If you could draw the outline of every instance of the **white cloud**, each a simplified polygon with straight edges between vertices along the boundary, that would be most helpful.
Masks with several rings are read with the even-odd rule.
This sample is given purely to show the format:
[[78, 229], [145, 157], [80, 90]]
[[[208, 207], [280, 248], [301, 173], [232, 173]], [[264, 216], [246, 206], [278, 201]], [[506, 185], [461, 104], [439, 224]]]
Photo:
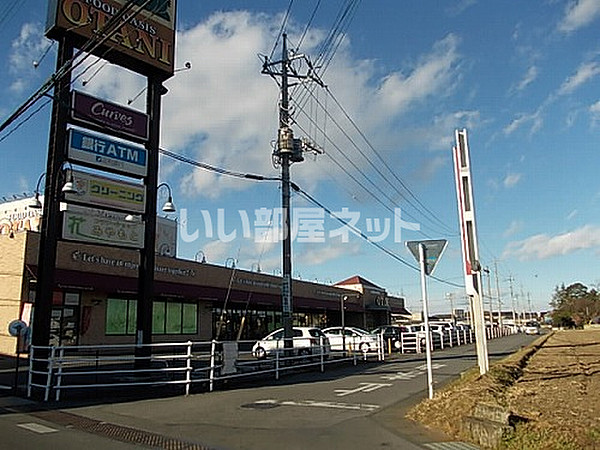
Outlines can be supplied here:
[[[163, 102], [161, 145], [169, 150], [186, 154], [190, 158], [241, 172], [278, 175], [271, 163], [272, 143], [276, 136], [278, 123], [278, 86], [269, 76], [261, 75], [262, 61], [256, 53], [270, 50], [281, 21], [278, 17], [236, 11], [214, 13], [203, 22], [177, 33], [177, 67], [190, 60], [193, 69], [179, 73], [164, 84], [170, 89]], [[398, 71], [376, 78], [379, 69], [375, 61], [357, 60], [352, 56], [349, 39], [344, 40], [324, 75], [325, 81], [344, 108], [367, 136], [374, 136], [372, 144], [378, 148], [383, 135], [387, 139], [389, 152], [399, 152], [398, 148], [389, 149], [389, 142], [406, 142], [393, 138], [401, 132], [393, 123], [413, 105], [437, 100], [437, 96], [449, 92], [459, 77], [458, 38], [450, 35], [436, 43], [404, 76]], [[108, 65], [84, 89], [123, 104], [145, 86], [142, 77], [125, 73]], [[249, 183], [199, 170], [188, 170], [179, 178], [179, 188], [190, 197], [199, 195], [216, 199], [226, 191], [247, 189]], [[311, 189], [320, 181], [339, 171], [327, 158], [320, 158], [318, 164], [305, 163], [294, 168], [294, 179], [306, 189]], [[353, 161], [362, 159], [350, 141], [327, 119], [327, 134], [330, 139], [324, 142], [322, 135], [315, 140], [330, 154], [337, 155], [342, 152]], [[316, 127], [303, 115], [317, 108], [306, 101], [295, 107], [295, 136], [300, 137]], [[315, 29], [304, 41], [306, 54], [316, 53], [327, 33]], [[347, 131], [352, 127], [329, 102], [329, 110]], [[292, 100], [301, 102], [301, 88], [292, 92]], [[432, 135], [427, 131], [420, 134], [421, 143]], [[142, 107], [143, 97], [132, 106]], [[318, 118], [323, 121], [324, 113], [320, 109]], [[161, 176], [167, 174], [162, 165]], [[294, 41], [293, 31], [289, 38]]]
[[575, 74], [571, 76], [565, 80], [558, 91], [558, 95], [563, 95], [568, 94], [572, 92], [580, 86], [593, 78], [600, 73], [600, 65], [595, 62], [587, 62], [581, 64], [578, 68]]
[[446, 156], [439, 155], [433, 158], [430, 158], [423, 162], [423, 164], [417, 169], [416, 174], [417, 179], [424, 181], [428, 181], [432, 179], [438, 172], [441, 168], [446, 167], [450, 164], [450, 158]]
[[503, 183], [504, 187], [509, 188], [511, 188], [517, 185], [520, 181], [522, 177], [522, 174], [514, 173], [510, 173], [504, 178]]
[[521, 241], [509, 243], [503, 253], [503, 257], [516, 257], [520, 260], [540, 260], [562, 255], [566, 255], [582, 249], [588, 249], [600, 247], [600, 227], [591, 225], [587, 225], [578, 229], [553, 236], [546, 234], [538, 234]]
[[460, 0], [455, 4], [447, 7], [446, 9], [447, 13], [451, 16], [456, 16], [460, 14], [472, 6], [476, 4], [477, 4], [477, 0]]
[[521, 91], [523, 90], [533, 82], [537, 78], [538, 74], [538, 68], [534, 65], [530, 67], [529, 68], [524, 76], [515, 87], [514, 89], [517, 91]]
[[503, 236], [507, 238], [515, 235], [519, 232], [520, 232], [523, 227], [523, 223], [521, 221], [513, 220], [509, 225], [507, 229], [503, 232]]
[[39, 24], [35, 23], [26, 23], [22, 25], [19, 35], [11, 44], [11, 49], [8, 60], [9, 64], [9, 72], [16, 77], [10, 84], [11, 91], [19, 93], [23, 92], [30, 83], [36, 76], [33, 62], [38, 61], [51, 44], [49, 40], [44, 37], [43, 27]]
[[596, 18], [600, 16], [600, 3], [596, 0], [578, 0], [570, 3], [565, 10], [565, 15], [559, 25], [559, 30], [563, 32], [569, 33], [592, 23]]
[[503, 129], [504, 135], [509, 135], [513, 133], [519, 129], [519, 128], [524, 127], [530, 124], [530, 133], [532, 134], [539, 130], [544, 123], [539, 110], [530, 114], [522, 114], [517, 117], [508, 125]]
[[592, 123], [597, 124], [600, 120], [600, 100], [593, 104], [589, 107], [589, 111], [591, 115]]
[[395, 112], [405, 110], [414, 103], [441, 91], [443, 87], [448, 87], [456, 74], [456, 65], [460, 59], [457, 50], [459, 39], [451, 34], [442, 40], [436, 43], [431, 53], [425, 56], [409, 75], [405, 76], [399, 72], [392, 73], [384, 80], [377, 94], [380, 99], [381, 104], [386, 110]]
[[579, 210], [575, 209], [569, 213], [566, 218], [567, 221], [571, 220], [578, 215], [578, 211]]
[[311, 266], [318, 265], [343, 257], [350, 257], [359, 254], [361, 250], [360, 242], [356, 241], [352, 241], [345, 243], [338, 240], [336, 241], [330, 242], [306, 244], [297, 254], [297, 260], [301, 266]]

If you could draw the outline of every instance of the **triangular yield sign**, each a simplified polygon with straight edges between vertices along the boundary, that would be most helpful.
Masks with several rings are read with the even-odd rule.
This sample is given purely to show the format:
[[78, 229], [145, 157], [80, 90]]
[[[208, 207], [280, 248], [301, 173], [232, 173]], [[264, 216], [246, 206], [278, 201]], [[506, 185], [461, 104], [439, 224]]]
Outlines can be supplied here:
[[425, 272], [428, 276], [432, 274], [440, 257], [447, 245], [447, 240], [440, 239], [442, 240], [409, 241], [406, 242], [406, 246], [418, 262], [420, 263], [420, 258], [419, 245], [423, 244], [425, 248]]

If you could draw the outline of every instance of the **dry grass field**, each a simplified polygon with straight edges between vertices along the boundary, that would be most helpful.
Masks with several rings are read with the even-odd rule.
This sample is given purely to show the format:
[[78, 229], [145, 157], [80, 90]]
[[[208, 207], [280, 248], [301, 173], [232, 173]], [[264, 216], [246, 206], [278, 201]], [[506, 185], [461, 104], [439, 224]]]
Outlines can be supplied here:
[[424, 401], [409, 412], [408, 417], [429, 427], [441, 430], [459, 440], [472, 440], [464, 425], [473, 412], [477, 403], [482, 402], [502, 407], [518, 419], [513, 431], [505, 435], [498, 445], [498, 449], [600, 449], [600, 329], [556, 331], [542, 337], [528, 347], [493, 365], [488, 374], [480, 377], [478, 370], [465, 374], [463, 378], [441, 390], [433, 399]]

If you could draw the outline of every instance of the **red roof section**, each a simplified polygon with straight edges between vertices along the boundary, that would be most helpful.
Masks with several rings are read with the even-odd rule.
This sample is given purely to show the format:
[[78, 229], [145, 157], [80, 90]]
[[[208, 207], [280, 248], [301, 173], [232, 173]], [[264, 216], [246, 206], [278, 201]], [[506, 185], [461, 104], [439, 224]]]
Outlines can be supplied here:
[[356, 284], [360, 284], [364, 286], [367, 286], [374, 287], [378, 289], [384, 289], [379, 286], [360, 276], [356, 275], [354, 276], [349, 278], [345, 280], [335, 283], [335, 286], [352, 285]]

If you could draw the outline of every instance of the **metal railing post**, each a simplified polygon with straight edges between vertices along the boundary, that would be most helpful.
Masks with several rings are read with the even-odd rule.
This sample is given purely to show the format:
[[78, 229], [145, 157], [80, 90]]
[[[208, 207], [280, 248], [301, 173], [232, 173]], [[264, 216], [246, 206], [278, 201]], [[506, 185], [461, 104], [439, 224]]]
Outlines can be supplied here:
[[55, 401], [59, 401], [62, 379], [63, 362], [64, 356], [64, 348], [60, 348], [59, 352], [58, 363], [57, 380], [55, 388]]
[[275, 356], [275, 379], [278, 380], [279, 380], [279, 369], [280, 355], [280, 351], [276, 351]]
[[212, 392], [214, 387], [215, 370], [216, 358], [216, 345], [217, 341], [213, 339], [211, 342], [211, 355], [210, 360], [209, 383], [209, 391]]
[[29, 363], [29, 370], [27, 386], [27, 397], [30, 398], [31, 396], [31, 391], [33, 368], [34, 352], [35, 348], [34, 346], [30, 346]]
[[323, 337], [321, 336], [319, 337], [320, 343], [320, 368], [322, 374], [324, 371], [324, 370], [325, 350]]
[[50, 392], [52, 380], [52, 375], [55, 356], [55, 352], [56, 348], [53, 346], [51, 349], [50, 355], [48, 358], [48, 365], [47, 363], [48, 371], [47, 378], [44, 397], [44, 401], [48, 401], [49, 399]]
[[188, 396], [190, 392], [191, 380], [192, 364], [191, 366], [192, 352], [192, 343], [191, 341], [187, 341], [186, 375], [185, 394], [187, 396]]

